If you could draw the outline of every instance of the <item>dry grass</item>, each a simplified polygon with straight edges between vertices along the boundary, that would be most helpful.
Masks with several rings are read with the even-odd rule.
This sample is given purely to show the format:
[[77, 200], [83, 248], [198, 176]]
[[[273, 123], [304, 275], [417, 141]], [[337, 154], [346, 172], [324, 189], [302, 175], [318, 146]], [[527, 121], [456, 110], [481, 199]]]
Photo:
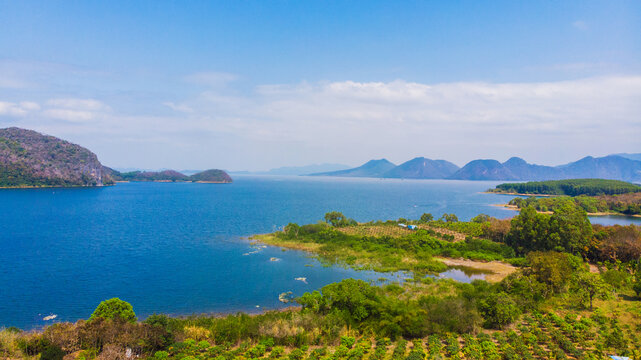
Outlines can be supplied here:
[[18, 333], [4, 329], [0, 331], [0, 359], [19, 359], [23, 357], [16, 345], [16, 341], [20, 335]]
[[406, 236], [412, 233], [412, 230], [395, 225], [363, 225], [350, 226], [335, 229], [346, 234], [351, 235], [365, 236], [378, 237], [387, 236], [395, 238]]
[[252, 240], [252, 244], [261, 243], [268, 245], [277, 246], [282, 248], [289, 249], [305, 251], [309, 252], [318, 253], [322, 244], [314, 243], [305, 243], [290, 241], [286, 241], [281, 239], [277, 237], [272, 234], [260, 234], [258, 235], [254, 235], [249, 239]]

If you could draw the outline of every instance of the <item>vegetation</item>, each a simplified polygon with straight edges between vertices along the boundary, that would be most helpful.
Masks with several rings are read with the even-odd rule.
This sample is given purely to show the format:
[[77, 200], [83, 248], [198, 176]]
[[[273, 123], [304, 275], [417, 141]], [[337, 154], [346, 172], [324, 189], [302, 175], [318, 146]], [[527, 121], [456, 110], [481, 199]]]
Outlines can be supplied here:
[[636, 193], [641, 192], [641, 186], [626, 182], [617, 180], [595, 179], [571, 179], [567, 180], [555, 180], [519, 183], [506, 183], [497, 185], [495, 189], [489, 189], [490, 192], [518, 194], [560, 195], [576, 196], [583, 195], [593, 196], [600, 195], [615, 195], [629, 193]]
[[95, 320], [99, 318], [107, 320], [112, 320], [116, 318], [126, 322], [135, 322], [137, 319], [133, 309], [132, 305], [128, 303], [117, 298], [111, 298], [113, 299], [106, 300], [100, 303], [91, 316], [89, 320]]
[[222, 183], [228, 183], [233, 182], [231, 178], [225, 171], [216, 169], [211, 169], [188, 176], [179, 172], [172, 170], [166, 170], [157, 172], [149, 171], [135, 171], [122, 173], [112, 170], [113, 174], [112, 175], [115, 180], [120, 181], [165, 181], [169, 182], [184, 181], [199, 182]]
[[538, 211], [545, 212], [554, 210], [566, 204], [574, 204], [589, 213], [609, 213], [627, 215], [637, 215], [641, 214], [641, 193], [627, 193], [629, 194], [613, 195], [587, 196], [583, 195], [572, 197], [561, 196], [563, 197], [542, 198], [530, 197], [526, 199], [520, 198], [512, 199], [508, 205], [513, 205], [520, 209], [528, 206], [532, 206]]
[[113, 184], [113, 181], [98, 160], [95, 154], [80, 146], [51, 136], [46, 136], [33, 131], [16, 128], [0, 129], [0, 187], [33, 187], [56, 186], [96, 186]]
[[[355, 224], [340, 212], [329, 212], [321, 223], [305, 225], [289, 224], [284, 230], [263, 238], [270, 243], [315, 251], [324, 261], [336, 261], [359, 268], [411, 271], [414, 276], [401, 283], [376, 284], [347, 278], [296, 298], [298, 307], [251, 316], [241, 313], [223, 316], [195, 316], [175, 318], [155, 314], [138, 323], [131, 305], [118, 299], [110, 299], [100, 304], [88, 321], [56, 324], [34, 332], [7, 329], [0, 331], [0, 357], [19, 358], [61, 359], [63, 355], [78, 359], [122, 359], [129, 355], [149, 359], [185, 359], [348, 360], [502, 359], [606, 359], [608, 355], [622, 355], [641, 360], [641, 261], [633, 249], [641, 244], [641, 228], [590, 226], [581, 208], [560, 208], [553, 215], [539, 214], [532, 208], [526, 208], [515, 219], [504, 221], [480, 215], [471, 222], [438, 220], [426, 215], [420, 220], [399, 219], [395, 221]], [[428, 276], [445, 268], [433, 255], [509, 260], [521, 263], [519, 270], [494, 283], [480, 280], [464, 283]], [[453, 231], [447, 227], [455, 227], [466, 234], [465, 240], [446, 239], [433, 229]], [[402, 228], [399, 223], [417, 225], [417, 230]]]

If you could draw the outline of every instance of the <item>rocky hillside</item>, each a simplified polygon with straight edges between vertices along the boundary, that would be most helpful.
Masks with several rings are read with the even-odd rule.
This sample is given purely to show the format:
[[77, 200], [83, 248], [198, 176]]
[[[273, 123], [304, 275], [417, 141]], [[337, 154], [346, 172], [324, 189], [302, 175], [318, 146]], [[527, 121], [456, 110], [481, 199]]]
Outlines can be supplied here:
[[106, 172], [94, 153], [83, 147], [54, 137], [41, 134], [34, 131], [14, 127], [10, 128], [0, 129], [0, 187], [37, 187], [60, 186], [100, 186], [112, 184], [113, 180]]
[[216, 169], [211, 169], [201, 172], [200, 172], [190, 176], [189, 179], [192, 181], [200, 182], [221, 183], [231, 183], [232, 179], [225, 171]]

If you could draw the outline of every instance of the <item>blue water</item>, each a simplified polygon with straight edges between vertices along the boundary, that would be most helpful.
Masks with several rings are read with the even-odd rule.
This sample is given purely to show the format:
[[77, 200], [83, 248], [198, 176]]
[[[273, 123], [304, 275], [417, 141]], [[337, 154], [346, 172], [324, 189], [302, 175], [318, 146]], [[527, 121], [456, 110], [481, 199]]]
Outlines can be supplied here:
[[[291, 222], [306, 223], [318, 221], [327, 211], [338, 210], [360, 221], [376, 219], [417, 218], [426, 211], [438, 216], [445, 212], [457, 214], [464, 221], [482, 212], [500, 218], [513, 216], [514, 212], [491, 205], [508, 201], [505, 196], [479, 193], [494, 186], [497, 182], [438, 181], [419, 181], [293, 177], [261, 177], [237, 176], [234, 183], [226, 185], [181, 183], [123, 183], [112, 187], [77, 189], [32, 189], [0, 191], [0, 326], [36, 327], [44, 324], [43, 317], [52, 314], [58, 315], [55, 321], [72, 321], [88, 317], [100, 301], [112, 297], [119, 297], [132, 303], [137, 314], [142, 318], [154, 313], [182, 314], [245, 311], [257, 311], [285, 306], [277, 300], [280, 293], [290, 291], [297, 295], [348, 277], [375, 280], [382, 275], [372, 272], [358, 272], [340, 267], [324, 267], [304, 253], [271, 248], [253, 248], [245, 237], [253, 234], [271, 232]], [[456, 269], [446, 275], [466, 282], [470, 279]], [[294, 278], [307, 277], [307, 284]], [[274, 256], [281, 261], [269, 261]]]

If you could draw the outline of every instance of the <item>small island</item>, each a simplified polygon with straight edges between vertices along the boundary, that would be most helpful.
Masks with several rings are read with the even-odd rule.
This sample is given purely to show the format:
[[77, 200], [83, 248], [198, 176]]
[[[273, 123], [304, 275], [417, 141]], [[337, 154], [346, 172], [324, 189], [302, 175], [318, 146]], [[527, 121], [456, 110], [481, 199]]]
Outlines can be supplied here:
[[136, 171], [121, 173], [111, 169], [111, 177], [116, 181], [149, 182], [187, 182], [210, 183], [222, 184], [227, 183], [233, 183], [232, 179], [225, 171], [216, 169], [209, 169], [189, 176], [174, 170], [166, 170], [157, 172], [147, 171]]
[[592, 179], [574, 179], [568, 180], [501, 184], [494, 189], [488, 190], [489, 192], [512, 195], [529, 195], [529, 198], [515, 198], [511, 200], [504, 206], [516, 210], [522, 209], [530, 206], [540, 212], [549, 213], [561, 207], [570, 204], [576, 205], [584, 210], [591, 216], [612, 215], [641, 216], [641, 186], [635, 184], [614, 180]]

